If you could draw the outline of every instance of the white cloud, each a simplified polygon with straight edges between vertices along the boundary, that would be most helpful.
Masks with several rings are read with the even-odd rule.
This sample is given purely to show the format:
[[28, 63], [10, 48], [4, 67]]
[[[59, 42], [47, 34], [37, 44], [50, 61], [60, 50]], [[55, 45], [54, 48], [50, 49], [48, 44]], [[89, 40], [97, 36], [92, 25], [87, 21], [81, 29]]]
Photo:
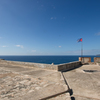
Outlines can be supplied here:
[[56, 17], [51, 17], [51, 20], [56, 19]]
[[4, 47], [9, 47], [7, 46], [3, 45], [5, 46], [1, 46]]
[[58, 47], [61, 48], [61, 46]]
[[[89, 50], [83, 50], [83, 55], [95, 55], [100, 54], [100, 49], [93, 49]], [[81, 50], [69, 50], [71, 51], [66, 51], [65, 54], [70, 55], [81, 55]]]
[[36, 52], [36, 50], [32, 50], [32, 52]]
[[57, 8], [53, 5], [50, 5], [54, 8], [53, 9]]
[[51, 21], [53, 18], [54, 17], [51, 17]]
[[100, 32], [99, 32], [97, 33], [95, 34], [99, 36], [100, 36]]
[[44, 5], [41, 5], [41, 7], [44, 7]]
[[80, 55], [81, 51], [79, 50], [73, 50], [75, 51], [71, 50], [70, 51], [66, 51], [66, 54], [71, 55]]
[[54, 10], [56, 7], [53, 7]]
[[24, 48], [23, 47], [23, 45], [16, 45], [16, 47]]

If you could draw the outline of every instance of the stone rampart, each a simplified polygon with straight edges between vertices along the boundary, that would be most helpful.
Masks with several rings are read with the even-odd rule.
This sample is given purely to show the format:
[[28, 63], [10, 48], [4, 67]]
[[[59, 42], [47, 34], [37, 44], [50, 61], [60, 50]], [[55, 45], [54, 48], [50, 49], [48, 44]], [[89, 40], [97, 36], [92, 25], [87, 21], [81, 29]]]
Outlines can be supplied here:
[[12, 61], [0, 60], [0, 63], [11, 65], [19, 66], [23, 66], [34, 67], [46, 69], [57, 70], [58, 71], [69, 70], [75, 68], [76, 68], [76, 67], [81, 65], [81, 61], [72, 62], [63, 64], [56, 65], [50, 64], [46, 64], [36, 63], [24, 62]]
[[94, 57], [94, 62], [96, 63], [100, 63], [100, 57]]
[[74, 61], [76, 62], [72, 62], [63, 64], [58, 65], [58, 71], [68, 70], [79, 67], [81, 64], [82, 66], [81, 61]]
[[79, 57], [79, 61], [81, 61], [83, 63], [87, 63], [91, 62], [91, 57]]
[[57, 70], [57, 65], [48, 64], [36, 63], [25, 62], [13, 61], [0, 60], [0, 63], [3, 63], [12, 65], [25, 66], [31, 67], [35, 67], [40, 68], [38, 67], [42, 68], [47, 69]]

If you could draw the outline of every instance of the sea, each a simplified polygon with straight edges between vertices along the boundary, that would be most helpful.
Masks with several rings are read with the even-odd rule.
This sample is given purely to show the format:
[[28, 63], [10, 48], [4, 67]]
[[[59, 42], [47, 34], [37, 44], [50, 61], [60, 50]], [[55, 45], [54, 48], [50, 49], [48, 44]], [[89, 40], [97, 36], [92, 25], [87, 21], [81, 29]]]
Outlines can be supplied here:
[[[67, 63], [75, 61], [78, 61], [80, 59], [78, 58], [82, 56], [72, 56], [74, 55], [66, 56], [57, 56], [53, 55], [55, 56], [0, 56], [0, 59], [3, 59], [13, 61], [27, 62], [35, 63], [39, 63], [50, 64], [54, 63], [55, 65], [60, 64]], [[88, 55], [86, 55], [82, 57], [91, 57], [91, 62], [95, 61], [94, 60], [94, 57], [98, 57], [97, 56], [93, 56], [92, 54], [92, 56]]]

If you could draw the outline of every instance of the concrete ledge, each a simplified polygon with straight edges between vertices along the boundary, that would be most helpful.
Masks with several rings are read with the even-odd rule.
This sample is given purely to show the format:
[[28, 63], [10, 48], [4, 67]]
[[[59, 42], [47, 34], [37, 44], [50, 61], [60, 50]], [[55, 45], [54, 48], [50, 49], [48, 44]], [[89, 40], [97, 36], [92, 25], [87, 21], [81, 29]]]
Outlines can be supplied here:
[[68, 70], [75, 68], [76, 68], [76, 67], [81, 65], [81, 61], [77, 61], [64, 64], [55, 65], [49, 64], [33, 63], [25, 62], [12, 61], [0, 60], [0, 63], [9, 64], [7, 65], [11, 64], [9, 65], [23, 66], [34, 67], [46, 69], [55, 70], [59, 71]]

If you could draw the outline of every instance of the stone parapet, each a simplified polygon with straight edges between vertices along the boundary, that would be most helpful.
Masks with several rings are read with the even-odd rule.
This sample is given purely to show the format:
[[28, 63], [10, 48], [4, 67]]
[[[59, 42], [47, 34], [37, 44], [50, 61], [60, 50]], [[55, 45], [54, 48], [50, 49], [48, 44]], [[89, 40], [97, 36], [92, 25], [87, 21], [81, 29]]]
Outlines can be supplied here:
[[100, 57], [94, 57], [94, 62], [96, 63], [100, 63]]
[[35, 63], [26, 62], [12, 61], [0, 60], [0, 63], [3, 63], [13, 65], [25, 66], [32, 67], [38, 67], [39, 69], [39, 67], [44, 69], [48, 69], [57, 70], [57, 65], [49, 64]]
[[81, 61], [83, 63], [87, 63], [91, 62], [91, 57], [79, 57], [79, 61]]
[[81, 64], [82, 66], [81, 61], [74, 61], [76, 62], [72, 62], [63, 64], [58, 65], [58, 71], [70, 70], [78, 67], [79, 67]]
[[41, 68], [46, 69], [55, 70], [59, 71], [68, 70], [75, 68], [76, 68], [76, 67], [81, 65], [81, 61], [72, 62], [63, 64], [56, 65], [52, 64], [48, 64], [36, 63], [23, 62], [13, 61], [0, 60], [0, 63], [4, 63], [10, 65], [24, 66], [33, 67]]

